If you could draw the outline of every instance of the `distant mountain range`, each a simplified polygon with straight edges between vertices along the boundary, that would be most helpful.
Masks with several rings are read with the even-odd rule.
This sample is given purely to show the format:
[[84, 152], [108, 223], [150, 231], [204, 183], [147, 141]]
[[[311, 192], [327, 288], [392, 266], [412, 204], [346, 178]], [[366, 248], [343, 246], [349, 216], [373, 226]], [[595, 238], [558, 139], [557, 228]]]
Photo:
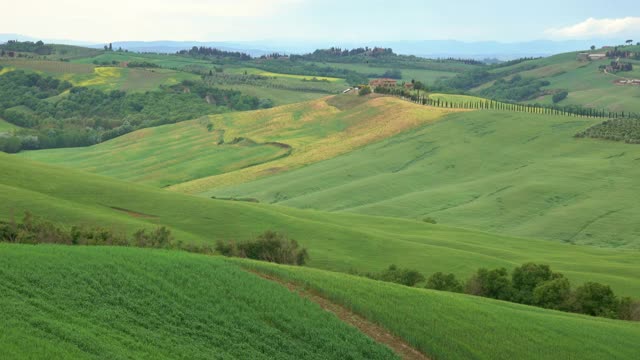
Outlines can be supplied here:
[[[295, 53], [307, 53], [319, 48], [327, 48], [333, 46], [345, 48], [353, 48], [367, 46], [372, 47], [376, 46], [389, 47], [399, 54], [412, 55], [434, 58], [441, 58], [454, 57], [479, 59], [492, 58], [507, 60], [523, 57], [532, 57], [547, 56], [558, 53], [588, 49], [592, 45], [600, 46], [605, 45], [616, 45], [600, 40], [576, 40], [558, 41], [544, 40], [510, 43], [504, 43], [495, 41], [473, 42], [466, 42], [454, 40], [393, 41], [343, 42], [316, 41], [306, 42], [295, 40], [266, 40], [264, 41], [222, 41], [208, 42], [186, 41], [133, 41], [113, 42], [111, 46], [138, 52], [172, 53], [195, 46], [215, 47], [222, 50], [243, 52], [256, 56], [277, 52], [290, 54]], [[100, 48], [105, 45], [79, 41], [54, 39], [40, 39], [49, 43], [59, 43]], [[39, 39], [17, 34], [0, 34], [0, 42], [15, 39], [23, 41], [34, 41]]]

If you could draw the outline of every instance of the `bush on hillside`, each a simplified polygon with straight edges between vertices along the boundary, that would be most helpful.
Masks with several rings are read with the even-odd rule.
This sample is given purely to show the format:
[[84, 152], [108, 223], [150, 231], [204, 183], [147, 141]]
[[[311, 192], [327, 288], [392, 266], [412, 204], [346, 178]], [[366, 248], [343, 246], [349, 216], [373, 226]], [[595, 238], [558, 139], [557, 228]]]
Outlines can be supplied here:
[[384, 271], [380, 273], [374, 274], [367, 274], [368, 277], [379, 280], [387, 282], [391, 282], [407, 286], [414, 286], [419, 283], [425, 280], [425, 276], [415, 270], [398, 268], [397, 266], [392, 264], [389, 268]]
[[368, 95], [372, 93], [371, 87], [367, 86], [364, 86], [360, 88], [359, 93], [360, 96], [364, 96]]
[[609, 286], [594, 282], [588, 282], [577, 288], [572, 296], [571, 305], [574, 311], [579, 313], [597, 316], [615, 318], [618, 312], [619, 303], [613, 291]]
[[512, 285], [514, 290], [513, 297], [514, 301], [525, 304], [534, 304], [534, 291], [538, 286], [559, 276], [558, 274], [554, 274], [548, 265], [529, 263], [527, 263], [519, 267], [515, 268], [512, 274]]
[[230, 242], [218, 241], [215, 248], [217, 252], [225, 256], [232, 257], [239, 257], [271, 262], [282, 264], [299, 265], [303, 265], [307, 262], [309, 257], [306, 249], [299, 246], [297, 242], [283, 234], [269, 230], [265, 232], [252, 241], [238, 243], [236, 242]]
[[628, 297], [623, 297], [625, 298], [620, 299], [618, 310], [618, 318], [624, 320], [636, 321], [640, 321], [640, 301], [634, 300]]
[[553, 95], [552, 98], [553, 103], [555, 104], [567, 98], [568, 94], [569, 94], [568, 91], [564, 90]]
[[454, 274], [445, 274], [441, 272], [437, 272], [430, 277], [427, 281], [426, 288], [436, 290], [454, 292], [459, 293], [463, 292], [463, 284], [457, 280]]
[[532, 304], [540, 307], [558, 310], [569, 310], [569, 302], [571, 294], [571, 289], [569, 280], [563, 277], [559, 277], [552, 280], [541, 283], [537, 285], [533, 292]]
[[511, 281], [505, 268], [490, 270], [483, 268], [481, 268], [468, 280], [464, 291], [468, 294], [502, 300], [510, 301], [513, 297], [514, 290]]

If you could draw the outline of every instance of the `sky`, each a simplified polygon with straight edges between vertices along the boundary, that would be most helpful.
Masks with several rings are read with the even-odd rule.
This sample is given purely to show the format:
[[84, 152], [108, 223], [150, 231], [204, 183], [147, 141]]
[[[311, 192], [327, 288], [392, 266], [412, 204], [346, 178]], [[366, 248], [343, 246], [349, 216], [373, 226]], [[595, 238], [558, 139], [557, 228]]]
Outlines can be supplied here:
[[171, 40], [186, 41], [236, 41], [281, 40], [348, 41], [446, 40], [514, 42], [547, 39], [553, 40], [588, 39], [640, 39], [640, 8], [635, 0], [540, 0], [524, 2], [513, 0], [452, 0], [446, 1], [414, 0], [178, 0], [18, 0], [3, 6], [4, 15], [0, 21], [0, 34], [19, 34], [38, 38], [75, 40], [91, 42]]

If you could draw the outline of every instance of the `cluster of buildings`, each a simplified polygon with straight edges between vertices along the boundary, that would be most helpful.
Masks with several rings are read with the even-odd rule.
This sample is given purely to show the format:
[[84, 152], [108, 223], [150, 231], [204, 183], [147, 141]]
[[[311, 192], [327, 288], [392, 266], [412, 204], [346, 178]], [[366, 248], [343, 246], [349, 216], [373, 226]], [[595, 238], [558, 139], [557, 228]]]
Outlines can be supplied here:
[[[394, 88], [398, 86], [398, 81], [394, 79], [386, 78], [379, 78], [381, 79], [376, 79], [372, 80], [369, 82], [369, 86], [373, 89], [380, 87], [383, 88]], [[405, 90], [406, 89], [413, 89], [413, 84], [409, 82], [410, 83], [404, 83]]]

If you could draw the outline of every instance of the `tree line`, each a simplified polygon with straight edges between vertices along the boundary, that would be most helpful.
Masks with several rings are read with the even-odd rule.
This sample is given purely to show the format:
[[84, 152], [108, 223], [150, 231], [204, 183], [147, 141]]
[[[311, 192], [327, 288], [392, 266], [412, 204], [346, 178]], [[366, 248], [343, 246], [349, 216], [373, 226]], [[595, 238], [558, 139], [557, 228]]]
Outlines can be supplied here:
[[251, 240], [243, 242], [230, 242], [218, 241], [216, 245], [185, 243], [173, 237], [170, 230], [164, 226], [159, 226], [151, 230], [147, 229], [140, 229], [129, 235], [124, 231], [117, 231], [112, 228], [91, 226], [74, 226], [67, 228], [35, 216], [29, 212], [25, 212], [21, 222], [17, 222], [14, 218], [6, 222], [0, 222], [0, 242], [20, 244], [49, 244], [95, 246], [119, 246], [164, 249], [178, 250], [209, 255], [217, 254], [292, 265], [304, 265], [309, 259], [308, 251], [302, 247], [294, 240], [279, 232], [268, 230]]
[[40, 55], [51, 55], [54, 51], [53, 47], [49, 45], [45, 45], [42, 41], [33, 42], [29, 41], [25, 41], [23, 42], [15, 40], [10, 40], [5, 44], [0, 45], [0, 50], [4, 52], [27, 52], [34, 53]]
[[510, 272], [504, 268], [492, 269], [480, 268], [466, 281], [458, 280], [454, 274], [436, 273], [427, 278], [416, 270], [399, 268], [395, 264], [380, 273], [359, 273], [352, 270], [353, 274], [377, 280], [396, 283], [411, 287], [424, 283], [425, 288], [435, 290], [461, 293], [517, 303], [549, 309], [624, 320], [640, 321], [640, 302], [627, 297], [616, 296], [610, 286], [595, 282], [587, 282], [573, 289], [570, 282], [563, 274], [554, 271], [546, 264], [526, 263], [514, 269]]
[[[629, 112], [614, 112], [603, 109], [586, 108], [580, 105], [569, 105], [525, 104], [497, 101], [489, 99], [473, 99], [456, 101], [439, 98], [431, 98], [425, 94], [419, 95], [412, 91], [397, 87], [393, 88], [377, 87], [372, 90], [377, 93], [397, 96], [419, 104], [436, 107], [458, 109], [472, 109], [495, 110], [566, 116], [578, 116], [598, 118], [619, 118], [640, 119], [640, 114]], [[559, 97], [555, 100], [559, 101], [568, 94], [561, 91]]]
[[13, 71], [0, 75], [0, 117], [9, 122], [22, 128], [14, 132], [12, 136], [0, 138], [0, 150], [7, 152], [48, 148], [87, 146], [102, 142], [138, 129], [192, 119], [205, 115], [235, 110], [240, 111], [271, 107], [272, 103], [247, 95], [235, 90], [220, 89], [206, 85], [202, 82], [185, 81], [179, 84], [143, 93], [129, 93], [117, 90], [109, 91], [83, 87], [74, 87], [68, 82], [38, 74], [21, 71]]
[[246, 53], [235, 51], [226, 51], [211, 47], [199, 46], [201, 47], [195, 46], [188, 50], [181, 50], [177, 52], [178, 55], [209, 58], [227, 59], [241, 61], [247, 61], [253, 59], [250, 55]]

